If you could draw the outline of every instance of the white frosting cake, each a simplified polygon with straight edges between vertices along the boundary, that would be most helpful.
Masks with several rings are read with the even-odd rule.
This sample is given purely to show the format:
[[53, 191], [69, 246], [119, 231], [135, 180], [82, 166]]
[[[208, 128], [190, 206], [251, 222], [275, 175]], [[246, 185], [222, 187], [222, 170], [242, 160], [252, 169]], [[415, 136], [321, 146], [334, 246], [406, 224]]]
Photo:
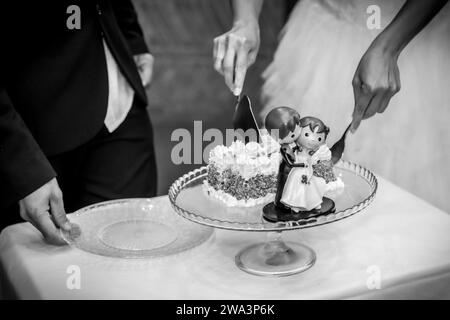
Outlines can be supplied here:
[[228, 206], [253, 206], [258, 204], [270, 202], [273, 198], [276, 191], [277, 183], [277, 177], [280, 161], [279, 144], [269, 135], [265, 134], [261, 136], [261, 143], [251, 142], [245, 144], [241, 141], [237, 140], [227, 147], [222, 145], [217, 146], [210, 152], [207, 178], [204, 182], [204, 188], [207, 194], [221, 201]]

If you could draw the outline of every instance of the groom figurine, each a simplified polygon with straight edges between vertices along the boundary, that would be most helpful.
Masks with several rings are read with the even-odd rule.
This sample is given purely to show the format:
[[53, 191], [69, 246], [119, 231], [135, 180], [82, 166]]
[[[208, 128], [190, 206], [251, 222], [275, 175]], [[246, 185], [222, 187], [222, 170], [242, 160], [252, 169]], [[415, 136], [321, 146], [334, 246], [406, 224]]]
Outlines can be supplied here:
[[2, 44], [0, 55], [0, 227], [21, 221], [20, 217], [34, 225], [43, 235], [46, 241], [53, 244], [64, 244], [58, 229], [69, 231], [72, 227], [65, 214], [87, 205], [101, 201], [129, 197], [153, 197], [156, 193], [156, 170], [152, 126], [146, 110], [147, 100], [145, 88], [151, 78], [153, 59], [147, 48], [134, 8], [130, 0], [113, 1], [67, 0], [43, 1], [3, 1], [0, 5], [0, 37]]
[[281, 201], [286, 181], [292, 168], [296, 166], [304, 166], [304, 164], [294, 164], [295, 160], [294, 150], [297, 147], [295, 142], [301, 134], [300, 119], [300, 114], [294, 109], [287, 107], [278, 107], [271, 110], [267, 115], [265, 119], [265, 127], [272, 137], [278, 138], [278, 142], [281, 144], [280, 152], [282, 156], [282, 160], [279, 167], [277, 182], [277, 189], [274, 202], [265, 207], [264, 213], [266, 218], [271, 221], [275, 221], [292, 220], [292, 213], [290, 208], [284, 205]]

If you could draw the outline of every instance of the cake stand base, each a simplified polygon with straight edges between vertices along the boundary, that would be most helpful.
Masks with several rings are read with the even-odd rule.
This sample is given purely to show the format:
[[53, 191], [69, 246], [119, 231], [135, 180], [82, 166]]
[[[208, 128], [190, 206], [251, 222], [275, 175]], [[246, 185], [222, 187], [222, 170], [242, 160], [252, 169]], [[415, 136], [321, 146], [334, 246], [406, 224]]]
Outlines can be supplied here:
[[315, 252], [310, 248], [301, 244], [293, 242], [284, 242], [281, 238], [281, 232], [270, 232], [268, 242], [255, 244], [245, 248], [236, 255], [235, 260], [237, 266], [242, 270], [248, 273], [261, 276], [276, 277], [288, 276], [305, 271], [314, 265], [316, 258]]
[[268, 204], [263, 207], [263, 217], [266, 221], [271, 222], [277, 222], [281, 221], [285, 222], [290, 221], [297, 221], [301, 219], [306, 219], [317, 216], [335, 212], [335, 205], [334, 201], [324, 196], [322, 204], [320, 209], [315, 209], [308, 211], [300, 211], [297, 213], [292, 210], [280, 209], [272, 202]]

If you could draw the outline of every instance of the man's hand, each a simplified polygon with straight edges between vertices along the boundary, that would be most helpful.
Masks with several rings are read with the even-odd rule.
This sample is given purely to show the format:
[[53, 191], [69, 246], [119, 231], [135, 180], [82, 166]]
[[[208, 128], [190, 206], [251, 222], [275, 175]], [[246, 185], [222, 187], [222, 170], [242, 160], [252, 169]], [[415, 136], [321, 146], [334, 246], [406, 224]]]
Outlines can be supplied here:
[[41, 232], [48, 243], [58, 245], [63, 245], [67, 244], [60, 235], [58, 228], [60, 228], [66, 231], [70, 231], [71, 225], [66, 216], [62, 197], [62, 193], [55, 178], [53, 179], [26, 197], [19, 201], [21, 217], [32, 224]]
[[260, 41], [259, 26], [257, 21], [250, 19], [249, 21], [245, 21], [236, 22], [231, 30], [226, 33], [219, 36], [214, 39], [214, 47], [213, 56], [215, 69], [224, 76], [227, 85], [234, 95], [238, 96], [242, 90], [247, 69], [250, 66], [255, 62], [259, 47]]
[[151, 82], [153, 73], [154, 57], [149, 53], [146, 53], [142, 54], [134, 55], [134, 59], [137, 67], [144, 87], [148, 86]]
[[355, 105], [351, 130], [353, 133], [358, 128], [362, 119], [366, 119], [371, 117], [377, 113], [381, 113], [385, 111], [391, 99], [400, 89], [400, 77], [397, 62], [398, 55], [392, 53], [377, 46], [371, 46], [363, 56], [358, 66], [352, 83], [354, 93]]

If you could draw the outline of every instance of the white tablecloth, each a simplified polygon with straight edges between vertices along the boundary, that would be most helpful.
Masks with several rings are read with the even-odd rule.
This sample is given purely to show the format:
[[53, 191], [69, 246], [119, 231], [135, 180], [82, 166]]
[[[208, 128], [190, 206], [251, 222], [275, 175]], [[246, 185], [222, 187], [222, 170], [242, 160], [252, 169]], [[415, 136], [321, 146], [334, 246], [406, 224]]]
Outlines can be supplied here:
[[[335, 223], [309, 229], [286, 232], [284, 239], [299, 240], [313, 248], [317, 255], [316, 264], [304, 273], [284, 278], [267, 278], [251, 275], [241, 271], [234, 265], [234, 256], [240, 249], [249, 244], [264, 239], [264, 233], [258, 233], [218, 230], [208, 241], [193, 249], [168, 257], [144, 260], [127, 260], [101, 257], [70, 247], [54, 247], [45, 244], [36, 230], [30, 224], [20, 224], [8, 227], [0, 234], [0, 264], [3, 296], [27, 299], [302, 299], [441, 298], [450, 298], [450, 215], [379, 177], [379, 191], [373, 203], [365, 210], [351, 217]], [[73, 289], [73, 270], [79, 270], [80, 289]], [[166, 196], [154, 199], [166, 203], [167, 210], [172, 210]]]

